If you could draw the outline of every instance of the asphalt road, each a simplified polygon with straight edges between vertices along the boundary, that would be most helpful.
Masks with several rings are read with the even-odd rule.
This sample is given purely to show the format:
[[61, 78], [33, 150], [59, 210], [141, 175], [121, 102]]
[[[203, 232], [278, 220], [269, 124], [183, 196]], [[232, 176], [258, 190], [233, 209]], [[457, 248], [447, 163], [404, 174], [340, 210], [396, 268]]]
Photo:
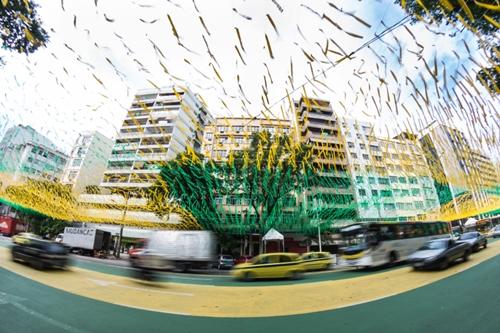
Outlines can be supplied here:
[[0, 267], [0, 332], [177, 332], [304, 332], [312, 330], [316, 332], [495, 332], [500, 331], [500, 317], [497, 312], [500, 307], [500, 287], [498, 278], [500, 274], [500, 255], [496, 256], [464, 271], [419, 288], [393, 296], [362, 304], [329, 311], [325, 311], [301, 315], [251, 318], [215, 318], [159, 313], [115, 305], [76, 295], [49, 287], [4, 269]]

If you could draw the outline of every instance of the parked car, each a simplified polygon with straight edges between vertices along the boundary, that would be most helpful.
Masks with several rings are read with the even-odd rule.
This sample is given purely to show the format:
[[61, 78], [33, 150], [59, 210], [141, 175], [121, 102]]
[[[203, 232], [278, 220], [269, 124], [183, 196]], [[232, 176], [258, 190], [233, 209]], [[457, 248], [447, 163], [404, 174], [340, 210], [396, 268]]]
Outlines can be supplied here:
[[294, 253], [272, 253], [268, 254], [262, 254], [254, 258], [249, 262], [237, 265], [232, 269], [232, 276], [238, 279], [248, 281], [263, 278], [284, 278], [297, 279], [302, 277], [305, 270], [303, 264], [303, 262], [299, 255]]
[[500, 237], [500, 225], [498, 225], [494, 227], [488, 232], [488, 237], [490, 237], [495, 238]]
[[304, 261], [303, 265], [305, 270], [307, 271], [327, 269], [331, 266], [332, 262], [332, 255], [328, 252], [308, 252], [301, 255], [301, 259]]
[[458, 238], [457, 242], [463, 242], [468, 243], [471, 247], [472, 251], [475, 252], [479, 251], [481, 247], [486, 249], [487, 245], [487, 240], [485, 236], [478, 232], [468, 232], [463, 234]]
[[52, 267], [65, 268], [68, 262], [68, 248], [63, 245], [62, 244], [42, 239], [31, 234], [18, 234], [14, 240], [14, 243], [11, 249], [12, 260], [16, 262], [25, 262], [37, 269], [42, 269]]
[[251, 256], [241, 256], [234, 260], [235, 264], [235, 265], [243, 263], [250, 262], [253, 257]]
[[235, 263], [234, 258], [230, 255], [221, 255], [218, 257], [217, 266], [217, 267], [219, 270], [224, 269], [232, 269]]
[[457, 242], [453, 239], [448, 238], [444, 239], [440, 239], [428, 241], [414, 253], [408, 257], [408, 262], [416, 269], [436, 268], [443, 269], [447, 268], [450, 264], [460, 258], [464, 261], [468, 260], [468, 258], [471, 252], [471, 246], [465, 242]]

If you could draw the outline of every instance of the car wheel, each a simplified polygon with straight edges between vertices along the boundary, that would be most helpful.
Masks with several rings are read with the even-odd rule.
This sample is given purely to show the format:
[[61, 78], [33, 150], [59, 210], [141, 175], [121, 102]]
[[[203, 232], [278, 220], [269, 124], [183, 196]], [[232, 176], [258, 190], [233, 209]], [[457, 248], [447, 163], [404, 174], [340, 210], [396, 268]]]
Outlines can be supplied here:
[[389, 255], [389, 262], [391, 266], [395, 264], [396, 264], [396, 263], [398, 259], [398, 255], [396, 251], [392, 251]]
[[486, 240], [483, 247], [484, 247], [485, 250], [487, 247], [488, 242]]
[[473, 248], [473, 252], [478, 252], [479, 250], [479, 245], [475, 245]]
[[468, 261], [470, 253], [470, 251], [465, 251], [464, 256], [463, 254], [463, 258], [462, 256], [464, 262], [467, 261]]
[[440, 261], [439, 268], [442, 270], [446, 269], [449, 265], [449, 263], [448, 258], [444, 258], [441, 262]]
[[42, 261], [38, 260], [35, 260], [31, 261], [30, 265], [34, 268], [38, 270], [43, 270], [47, 267], [46, 266]]
[[243, 280], [249, 282], [254, 280], [255, 278], [254, 274], [251, 272], [245, 272], [243, 276]]

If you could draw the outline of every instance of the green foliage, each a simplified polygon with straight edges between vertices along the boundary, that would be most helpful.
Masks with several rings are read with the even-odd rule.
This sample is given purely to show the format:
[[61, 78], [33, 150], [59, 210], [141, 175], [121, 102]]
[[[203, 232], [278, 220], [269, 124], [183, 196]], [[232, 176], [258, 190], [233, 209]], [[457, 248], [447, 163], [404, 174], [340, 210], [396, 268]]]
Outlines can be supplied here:
[[58, 234], [64, 232], [64, 228], [69, 225], [67, 222], [50, 218], [35, 218], [30, 221], [30, 231], [41, 236], [49, 236], [49, 238], [53, 238]]
[[0, 35], [2, 40], [3, 48], [21, 53], [29, 54], [35, 52], [40, 46], [44, 46], [48, 42], [49, 36], [42, 26], [42, 22], [36, 10], [38, 6], [31, 0], [9, 0], [0, 2]]
[[[484, 39], [479, 45], [490, 52], [490, 67], [484, 68], [479, 71], [477, 75], [478, 80], [493, 93], [500, 93], [500, 75], [499, 71], [500, 65], [497, 31], [499, 31], [491, 21], [500, 22], [500, 11], [491, 9], [488, 5], [494, 6], [498, 6], [498, 1], [494, 0], [469, 1], [451, 0], [442, 1], [430, 0], [411, 0], [407, 1], [395, 0], [395, 3], [400, 4], [407, 12], [413, 16], [413, 21], [418, 23], [419, 17], [436, 24], [456, 24], [474, 32]], [[462, 6], [465, 2], [466, 6]]]

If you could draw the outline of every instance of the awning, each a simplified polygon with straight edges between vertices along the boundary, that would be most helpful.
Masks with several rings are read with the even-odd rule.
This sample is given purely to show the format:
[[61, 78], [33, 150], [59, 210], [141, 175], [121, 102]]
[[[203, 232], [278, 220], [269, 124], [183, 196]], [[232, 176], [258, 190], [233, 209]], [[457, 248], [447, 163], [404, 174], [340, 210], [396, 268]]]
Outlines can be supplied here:
[[476, 226], [476, 224], [478, 220], [474, 218], [470, 217], [472, 218], [470, 218], [465, 222], [464, 226], [467, 227], [471, 227]]
[[284, 236], [276, 230], [273, 228], [271, 228], [264, 236], [262, 239], [263, 241], [278, 240], [284, 240]]

